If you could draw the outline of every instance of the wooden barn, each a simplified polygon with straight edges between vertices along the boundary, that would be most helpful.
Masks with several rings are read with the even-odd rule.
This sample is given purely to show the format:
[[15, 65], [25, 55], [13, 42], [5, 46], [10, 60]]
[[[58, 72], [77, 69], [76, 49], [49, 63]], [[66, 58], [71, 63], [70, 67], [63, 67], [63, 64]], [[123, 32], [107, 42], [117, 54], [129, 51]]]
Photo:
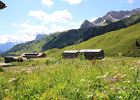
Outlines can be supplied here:
[[78, 56], [78, 50], [66, 50], [68, 51], [63, 51], [62, 56], [63, 58], [72, 59], [79, 57]]
[[84, 50], [79, 50], [79, 53], [81, 53], [86, 57], [84, 58], [90, 60], [97, 59], [103, 59], [104, 57], [104, 51], [101, 49], [82, 49]]
[[0, 9], [2, 9], [6, 8], [6, 6], [1, 0], [0, 2]]
[[5, 63], [16, 62], [23, 62], [24, 60], [24, 58], [20, 57], [10, 56], [6, 56], [5, 59]]
[[46, 54], [44, 53], [25, 53], [20, 56], [23, 57], [24, 57], [28, 59], [33, 58], [42, 58], [46, 57]]

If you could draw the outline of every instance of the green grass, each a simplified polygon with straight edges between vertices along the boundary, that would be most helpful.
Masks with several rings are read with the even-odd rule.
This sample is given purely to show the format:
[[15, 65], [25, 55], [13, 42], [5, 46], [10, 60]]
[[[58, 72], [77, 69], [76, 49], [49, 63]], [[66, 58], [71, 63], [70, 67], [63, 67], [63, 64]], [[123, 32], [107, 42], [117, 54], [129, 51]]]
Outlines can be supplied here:
[[[62, 49], [53, 49], [45, 52], [47, 53], [51, 56], [57, 56], [61, 55], [62, 51], [66, 50], [77, 49], [77, 50], [80, 49], [103, 49], [105, 51], [105, 55], [108, 56], [118, 56], [120, 53], [123, 57], [124, 56], [140, 57], [140, 23], [135, 25], [134, 25], [127, 28], [126, 28], [119, 30], [110, 32], [103, 35], [97, 36], [93, 38], [79, 44], [74, 45], [66, 47]], [[51, 53], [52, 51], [56, 53]], [[137, 40], [137, 44], [136, 42]]]
[[73, 60], [66, 60], [59, 58], [55, 59], [49, 58], [45, 59], [41, 59], [31, 60], [27, 62], [21, 63], [13, 63], [13, 65], [17, 65], [15, 67], [7, 68], [2, 72], [0, 72], [0, 99], [11, 100], [93, 100], [110, 100], [108, 99], [115, 100], [139, 100], [140, 98], [140, 71], [138, 62], [139, 58], [106, 58], [105, 60], [99, 61], [91, 61], [75, 59]]

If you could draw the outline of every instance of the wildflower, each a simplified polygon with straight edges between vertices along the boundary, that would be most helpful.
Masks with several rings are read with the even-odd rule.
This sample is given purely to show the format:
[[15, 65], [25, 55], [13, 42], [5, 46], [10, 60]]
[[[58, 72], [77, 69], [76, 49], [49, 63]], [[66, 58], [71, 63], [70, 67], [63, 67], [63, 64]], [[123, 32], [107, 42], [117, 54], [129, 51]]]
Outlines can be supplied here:
[[86, 80], [84, 79], [79, 80], [82, 82], [83, 82]]
[[7, 92], [11, 91], [8, 89], [3, 90], [6, 92]]
[[130, 69], [129, 67], [129, 70], [133, 70], [134, 68], [135, 67], [131, 67]]
[[140, 83], [140, 80], [138, 80], [136, 81]]
[[113, 77], [115, 79], [119, 79], [121, 76], [121, 74], [118, 74]]
[[27, 70], [29, 71], [25, 71], [30, 74], [31, 73], [33, 72], [31, 70]]
[[102, 59], [102, 61], [106, 60], [104, 59], [106, 58]]
[[123, 78], [127, 76], [126, 74], [125, 74], [120, 77]]
[[34, 69], [30, 69], [29, 67], [28, 71], [32, 71]]
[[36, 68], [32, 66], [31, 69], [32, 69]]
[[120, 96], [117, 98], [121, 99], [124, 97]]
[[140, 60], [136, 63], [139, 64], [140, 64]]
[[16, 78], [12, 78], [8, 81], [11, 82], [13, 82], [17, 80]]
[[107, 73], [106, 74], [101, 77], [104, 78], [108, 76], [109, 72]]
[[75, 88], [75, 92], [78, 93], [80, 92], [80, 89], [79, 88]]
[[125, 83], [130, 83], [132, 81], [122, 81]]
[[17, 73], [17, 71], [14, 71], [14, 73]]
[[111, 82], [116, 82], [118, 80], [114, 78], [113, 79], [112, 77]]
[[88, 93], [87, 98], [92, 98], [93, 96], [92, 92], [91, 94], [89, 94]]
[[102, 76], [98, 76], [95, 78], [100, 79], [102, 78]]
[[21, 71], [25, 71], [27, 69], [24, 68], [22, 69], [21, 70]]
[[129, 83], [131, 83], [131, 81], [126, 81]]

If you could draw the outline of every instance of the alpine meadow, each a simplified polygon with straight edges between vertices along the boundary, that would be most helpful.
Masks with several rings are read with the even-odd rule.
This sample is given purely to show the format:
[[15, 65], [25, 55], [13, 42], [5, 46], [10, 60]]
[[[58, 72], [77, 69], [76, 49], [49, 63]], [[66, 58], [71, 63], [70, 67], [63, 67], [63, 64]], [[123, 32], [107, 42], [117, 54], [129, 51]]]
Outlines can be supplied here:
[[140, 100], [140, 7], [140, 0], [93, 0], [35, 0], [12, 1], [6, 0], [2, 0], [0, 3], [0, 44], [0, 100]]

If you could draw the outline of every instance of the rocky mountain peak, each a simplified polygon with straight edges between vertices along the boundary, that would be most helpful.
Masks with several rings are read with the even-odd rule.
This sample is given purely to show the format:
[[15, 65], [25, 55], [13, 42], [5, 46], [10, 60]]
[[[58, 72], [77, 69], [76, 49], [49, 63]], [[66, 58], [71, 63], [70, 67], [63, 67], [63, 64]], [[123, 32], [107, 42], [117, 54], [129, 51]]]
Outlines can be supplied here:
[[80, 28], [82, 29], [89, 28], [94, 26], [90, 21], [86, 20], [82, 23], [82, 24]]
[[108, 12], [105, 16], [101, 17], [91, 23], [95, 24], [93, 25], [96, 26], [104, 26], [110, 24], [111, 22], [115, 22], [123, 19], [127, 17], [129, 17], [133, 15], [140, 14], [140, 8], [135, 8], [137, 9], [134, 9], [130, 11], [112, 11]]
[[48, 35], [44, 34], [37, 34], [35, 38], [35, 40], [40, 40], [44, 38], [44, 37]]

